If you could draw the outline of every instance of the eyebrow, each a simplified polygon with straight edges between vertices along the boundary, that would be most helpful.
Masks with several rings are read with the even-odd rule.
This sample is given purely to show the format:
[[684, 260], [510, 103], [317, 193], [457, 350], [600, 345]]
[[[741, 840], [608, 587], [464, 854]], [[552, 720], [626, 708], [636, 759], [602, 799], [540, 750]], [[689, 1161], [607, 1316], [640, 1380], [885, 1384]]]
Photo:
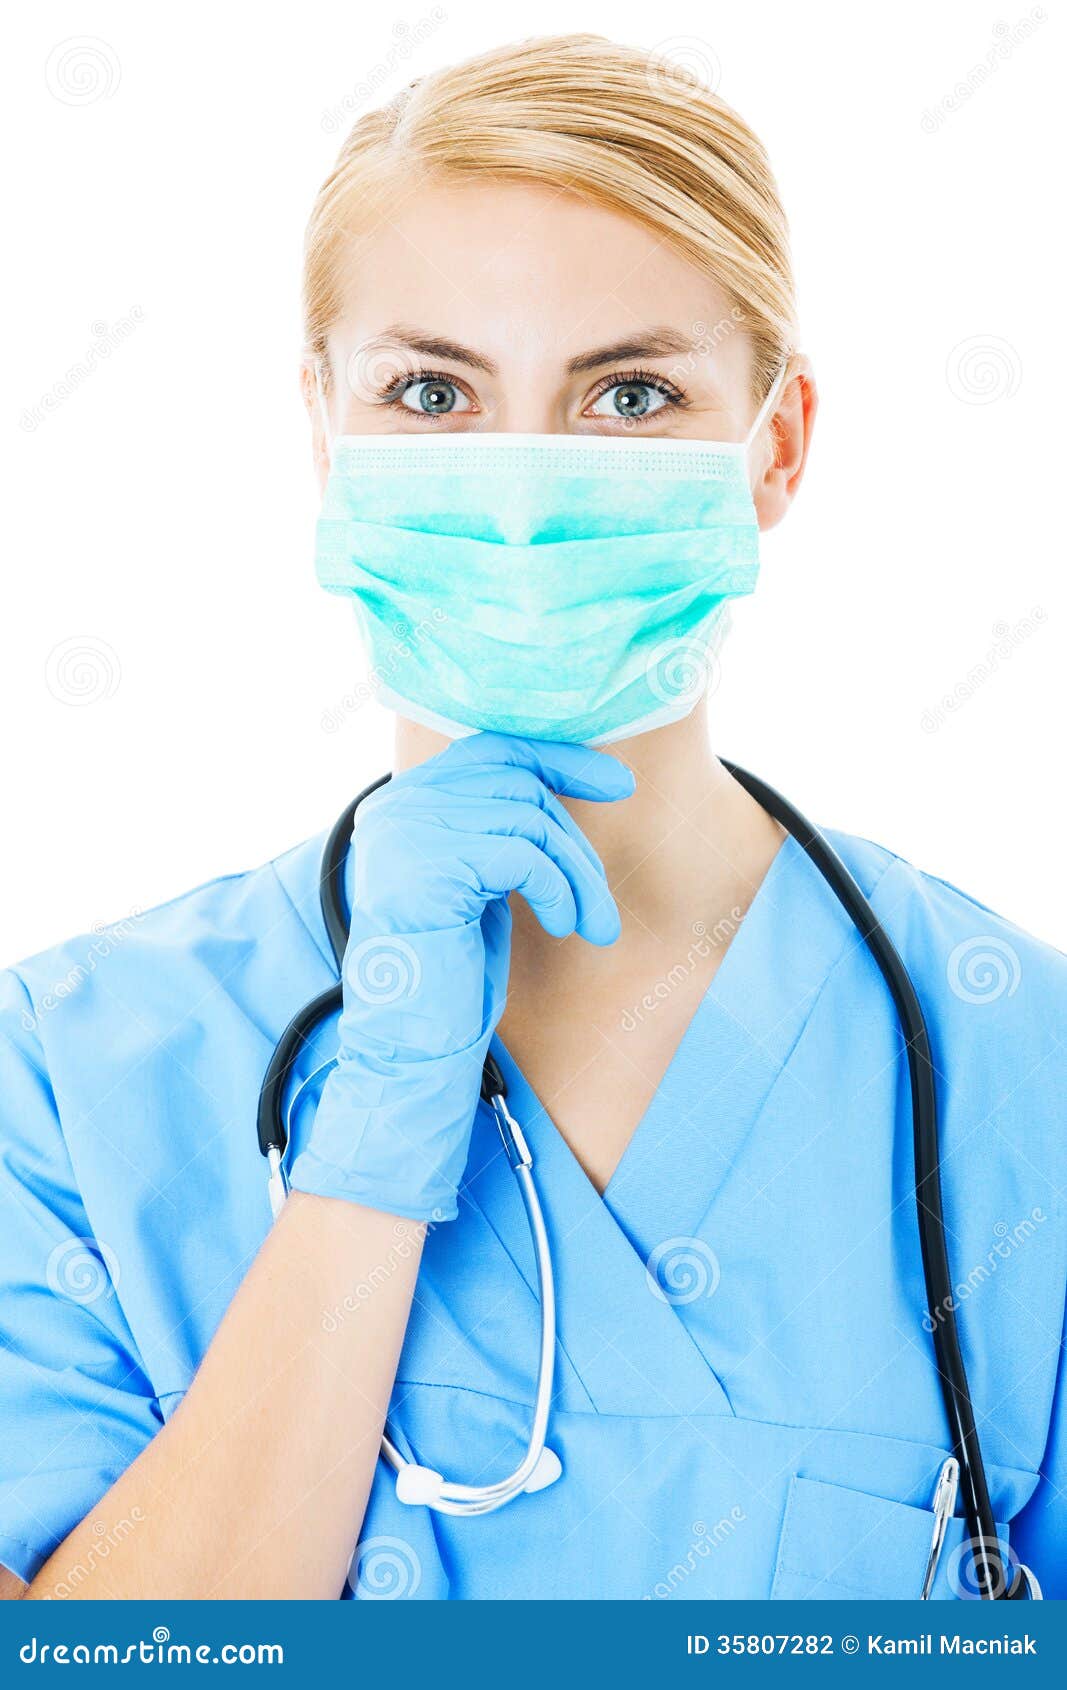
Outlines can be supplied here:
[[691, 350], [692, 342], [675, 330], [662, 328], [621, 340], [584, 353], [570, 360], [567, 365], [568, 374], [585, 373], [605, 365], [642, 358], [656, 358]]
[[430, 334], [404, 325], [394, 325], [383, 331], [382, 339], [393, 341], [421, 354], [462, 364], [490, 375], [498, 374], [496, 365], [483, 355], [448, 338]]
[[[606, 365], [641, 358], [656, 358], [692, 350], [692, 341], [671, 328], [659, 328], [581, 353], [567, 362], [567, 374], [586, 373]], [[393, 341], [423, 355], [458, 363], [490, 375], [497, 375], [497, 366], [482, 354], [448, 338], [427, 333], [413, 327], [397, 324], [385, 329], [381, 338]]]

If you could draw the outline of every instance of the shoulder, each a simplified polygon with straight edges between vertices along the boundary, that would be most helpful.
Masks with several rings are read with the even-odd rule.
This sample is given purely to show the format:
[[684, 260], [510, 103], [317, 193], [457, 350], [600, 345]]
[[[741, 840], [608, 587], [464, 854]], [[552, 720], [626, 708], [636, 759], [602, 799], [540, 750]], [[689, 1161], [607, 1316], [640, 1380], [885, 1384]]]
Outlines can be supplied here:
[[1064, 1099], [1067, 1094], [1067, 957], [945, 880], [924, 872], [880, 846], [845, 835], [830, 834], [830, 841], [858, 880], [904, 962], [922, 1004], [937, 1070], [943, 1081], [951, 1129], [953, 1107], [966, 1097], [979, 1119], [1010, 1134], [1014, 1141], [1021, 1130], [1035, 1153], [1067, 1179], [1067, 1133], [1064, 1129]]
[[317, 904], [317, 866], [321, 840], [315, 838], [250, 870], [220, 876], [149, 910], [135, 910], [120, 920], [77, 934], [10, 967], [5, 974], [2, 1013], [15, 1016], [25, 1031], [38, 1033], [43, 1046], [49, 1047], [57, 1030], [70, 1037], [88, 1021], [175, 1019], [195, 991], [211, 990], [224, 996], [245, 984], [257, 959], [262, 967], [286, 947], [320, 948], [323, 937]]
[[300, 1004], [320, 991], [332, 972], [317, 900], [319, 840], [314, 840], [246, 872], [219, 877], [155, 908], [77, 935], [0, 972], [0, 1151], [10, 1157], [21, 1143], [30, 1162], [40, 1163], [50, 1141], [57, 1159], [72, 1155], [78, 1168], [102, 1166], [106, 1150], [144, 1160], [148, 1142], [172, 1158], [192, 1118], [208, 1130], [227, 1121], [230, 1087], [251, 1085], [279, 1034]]
[[[1035, 1207], [1056, 1220], [1056, 1236], [1067, 1243], [1063, 1193], [1067, 1181], [1067, 957], [948, 882], [867, 841], [831, 833], [830, 840], [862, 886], [905, 965], [920, 1002], [929, 1035], [939, 1097], [943, 1162], [950, 1178], [966, 1176], [971, 1213], [977, 1216], [989, 1204], [1014, 1204], [1020, 1215]], [[993, 1229], [1018, 1217], [989, 1210], [983, 1220]], [[879, 985], [873, 965], [866, 972]]]
[[865, 892], [908, 966], [940, 994], [943, 990], [964, 1007], [1011, 1005], [1043, 1021], [1067, 1008], [1067, 957], [1055, 947], [1030, 934], [950, 882], [926, 872], [882, 846], [858, 837], [833, 831], [826, 836]]
[[293, 1013], [335, 977], [318, 908], [319, 839], [256, 868], [212, 881], [156, 908], [68, 940], [0, 974], [0, 1207], [23, 1223], [0, 1236], [0, 1348], [22, 1286], [46, 1271], [35, 1237], [43, 1230], [63, 1252], [94, 1238], [122, 1270], [122, 1286], [111, 1300], [157, 1396], [183, 1389], [269, 1220], [255, 1126], [255, 1101], [270, 1054]]

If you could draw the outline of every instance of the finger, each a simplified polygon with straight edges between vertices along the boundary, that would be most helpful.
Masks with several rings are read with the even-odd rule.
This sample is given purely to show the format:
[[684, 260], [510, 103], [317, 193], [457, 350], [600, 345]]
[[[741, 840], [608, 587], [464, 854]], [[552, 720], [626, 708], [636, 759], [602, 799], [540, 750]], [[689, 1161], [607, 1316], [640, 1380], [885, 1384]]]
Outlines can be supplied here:
[[[530, 769], [554, 792], [563, 796], [590, 801], [614, 801], [630, 796], [636, 787], [633, 773], [613, 755], [584, 746], [491, 733], [479, 733], [457, 741], [418, 768], [434, 781], [454, 770], [482, 766], [514, 766]], [[408, 771], [404, 778], [420, 771]]]
[[[618, 911], [604, 878], [590, 864], [579, 846], [552, 816], [533, 806], [498, 800], [491, 804], [480, 804], [477, 813], [478, 830], [485, 835], [485, 849], [475, 853], [474, 865], [485, 877], [485, 890], [491, 890], [498, 871], [493, 860], [510, 838], [521, 837], [548, 857], [568, 881], [575, 909], [574, 929], [589, 942], [598, 945], [610, 945], [618, 937], [621, 927]], [[510, 853], [504, 853], [504, 861], [511, 861]]]
[[[442, 838], [450, 836], [444, 849], [453, 860], [462, 860], [468, 836], [522, 834], [553, 856], [570, 881], [576, 904], [578, 930], [594, 944], [610, 944], [619, 932], [618, 918], [600, 859], [564, 807], [531, 771], [508, 768], [470, 771], [432, 789], [397, 788], [390, 799], [357, 817], [357, 839], [366, 840], [371, 829], [387, 834], [386, 846], [394, 850], [408, 848], [432, 863], [442, 855]], [[497, 795], [510, 790], [518, 795], [513, 798]]]
[[473, 861], [485, 891], [502, 898], [514, 890], [524, 896], [544, 930], [552, 936], [562, 938], [575, 931], [577, 923], [577, 907], [571, 886], [566, 876], [550, 857], [521, 834], [504, 838], [481, 837], [472, 853]]
[[[577, 823], [560, 801], [532, 770], [508, 765], [500, 767], [481, 767], [466, 769], [451, 776], [447, 788], [436, 787], [432, 797], [433, 815], [445, 817], [453, 796], [459, 799], [510, 800], [529, 804], [549, 814], [571, 838], [600, 877], [606, 878], [601, 860]], [[423, 794], [412, 794], [409, 802], [424, 805]]]
[[621, 933], [621, 919], [600, 862], [591, 865], [582, 847], [581, 834], [576, 841], [569, 828], [563, 826], [550, 815], [545, 814], [547, 835], [545, 848], [569, 879], [575, 898], [578, 917], [575, 931], [588, 942], [601, 947], [613, 944]]

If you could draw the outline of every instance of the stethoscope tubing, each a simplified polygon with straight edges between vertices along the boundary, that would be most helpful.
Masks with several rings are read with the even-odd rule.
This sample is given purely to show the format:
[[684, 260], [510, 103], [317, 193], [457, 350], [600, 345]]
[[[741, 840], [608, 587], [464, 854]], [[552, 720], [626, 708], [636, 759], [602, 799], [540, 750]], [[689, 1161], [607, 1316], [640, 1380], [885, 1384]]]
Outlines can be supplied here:
[[[340, 978], [296, 1012], [278, 1041], [262, 1081], [257, 1112], [257, 1131], [261, 1153], [267, 1157], [273, 1148], [284, 1154], [287, 1142], [284, 1101], [293, 1068], [317, 1027], [342, 1007], [343, 988]], [[321, 859], [319, 892], [322, 915], [339, 977], [348, 936], [349, 917], [344, 885], [345, 867], [357, 810], [363, 801], [392, 778], [388, 773], [367, 786], [344, 810], [331, 829]]]
[[[556, 1336], [556, 1308], [554, 1280], [547, 1229], [531, 1168], [520, 1165], [514, 1169], [525, 1208], [535, 1256], [540, 1312], [540, 1341], [534, 1407], [526, 1453], [514, 1472], [490, 1486], [472, 1486], [444, 1480], [438, 1487], [433, 1504], [435, 1511], [467, 1518], [495, 1511], [511, 1502], [526, 1489], [545, 1452], [553, 1390]], [[381, 1454], [393, 1471], [400, 1475], [406, 1464], [386, 1427], [381, 1442]]]
[[955, 1302], [943, 1219], [937, 1101], [930, 1041], [922, 1007], [903, 961], [853, 876], [824, 836], [784, 797], [753, 774], [724, 760], [724, 767], [772, 817], [791, 834], [841, 902], [877, 966], [890, 993], [905, 1042], [912, 1103], [916, 1209], [928, 1313], [933, 1325], [935, 1359], [954, 1452], [959, 1463], [962, 1503], [970, 1535], [976, 1582], [982, 1594], [1007, 1596], [1009, 1580], [1003, 1564], [955, 1316]]
[[[978, 1588], [984, 1599], [1014, 1599], [1028, 1594], [1026, 1580], [1019, 1571], [1011, 1578], [1002, 1558], [958, 1330], [943, 1214], [935, 1073], [925, 1018], [907, 968], [857, 882], [825, 837], [783, 796], [749, 771], [724, 760], [725, 769], [797, 842], [843, 906], [879, 970], [889, 991], [905, 1042], [912, 1106], [916, 1212], [928, 1312], [933, 1325], [934, 1356], [953, 1449], [960, 1468], [960, 1492]], [[258, 1142], [264, 1156], [284, 1156], [287, 1140], [284, 1101], [293, 1068], [318, 1025], [342, 1007], [342, 987], [339, 979], [296, 1013], [279, 1039], [263, 1079], [257, 1115]], [[364, 799], [392, 778], [388, 773], [366, 787], [338, 817], [324, 847], [320, 880], [320, 902], [326, 930], [339, 974], [347, 943], [350, 917], [345, 894], [345, 867], [357, 810]], [[535, 1443], [542, 1450], [547, 1427], [547, 1399], [539, 1388], [528, 1458], [532, 1467]], [[504, 1502], [524, 1488], [515, 1484], [527, 1461], [497, 1487]], [[542, 1328], [539, 1387], [554, 1359], [545, 1356], [547, 1321]], [[536, 1213], [525, 1203], [534, 1237], [544, 1224], [534, 1192]], [[387, 1435], [384, 1452], [392, 1467], [404, 1462]], [[540, 1293], [546, 1294], [540, 1247], [537, 1253]], [[456, 1493], [457, 1511], [466, 1511], [457, 1494], [470, 1487], [447, 1486]], [[483, 1512], [502, 1503], [489, 1502]]]

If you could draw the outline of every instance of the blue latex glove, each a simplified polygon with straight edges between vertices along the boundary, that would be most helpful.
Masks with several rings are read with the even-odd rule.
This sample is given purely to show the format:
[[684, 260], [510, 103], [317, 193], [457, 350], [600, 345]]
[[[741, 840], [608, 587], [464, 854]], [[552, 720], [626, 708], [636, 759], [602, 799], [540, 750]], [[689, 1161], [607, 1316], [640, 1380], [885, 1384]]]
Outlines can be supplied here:
[[307, 1146], [292, 1163], [291, 1185], [304, 1191], [338, 1197], [418, 1220], [454, 1219], [479, 1096], [483, 1061], [506, 999], [511, 929], [508, 893], [521, 892], [546, 931], [559, 938], [575, 932], [595, 945], [609, 945], [619, 936], [620, 919], [599, 859], [555, 794], [607, 802], [632, 794], [634, 777], [616, 758], [584, 747], [484, 733], [457, 741], [431, 760], [394, 778], [360, 805], [355, 823], [353, 916], [342, 972], [344, 996], [338, 1065], [327, 1079]]

